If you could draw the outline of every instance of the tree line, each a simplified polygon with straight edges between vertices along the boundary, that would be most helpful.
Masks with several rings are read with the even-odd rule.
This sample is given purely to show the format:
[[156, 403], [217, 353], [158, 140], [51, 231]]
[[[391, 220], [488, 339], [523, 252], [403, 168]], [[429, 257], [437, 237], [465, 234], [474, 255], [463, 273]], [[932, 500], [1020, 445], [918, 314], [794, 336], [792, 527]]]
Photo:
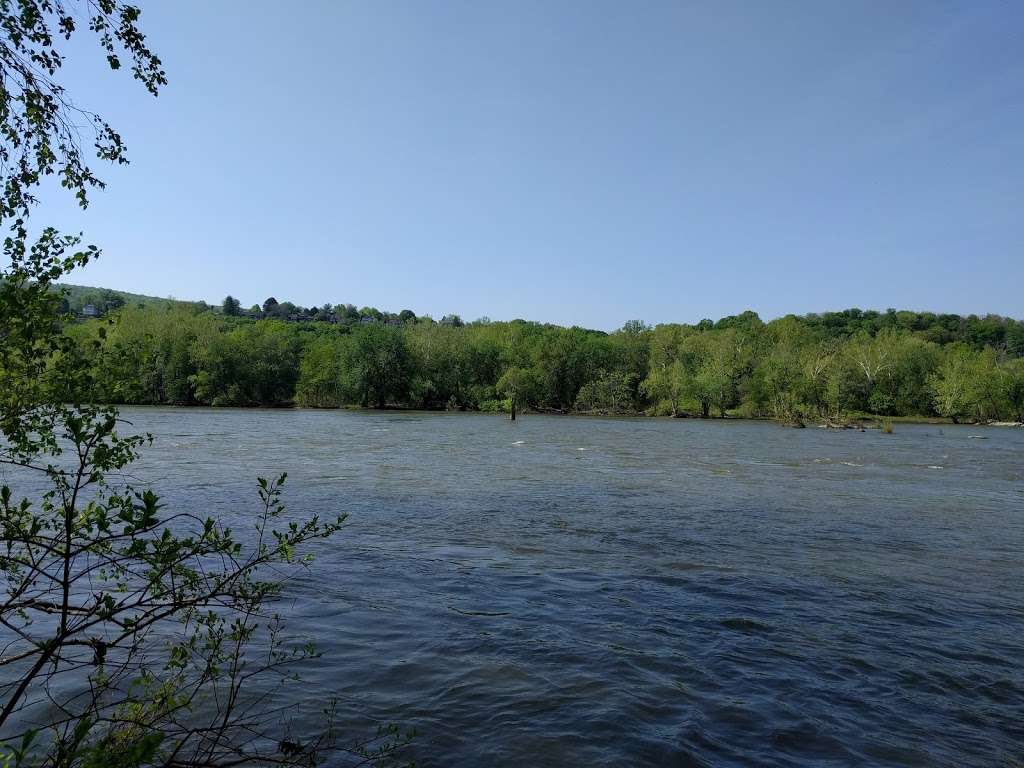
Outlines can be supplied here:
[[127, 305], [103, 320], [72, 324], [68, 332], [93, 351], [97, 401], [110, 403], [238, 406], [387, 407], [497, 411], [508, 409], [512, 397], [522, 406], [538, 410], [714, 417], [736, 415], [796, 421], [811, 419], [844, 420], [853, 415], [942, 416], [958, 421], [1024, 420], [1024, 323], [1007, 318], [850, 310], [818, 315], [788, 316], [765, 323], [753, 312], [695, 324], [664, 324], [652, 327], [634, 320], [613, 333], [523, 321], [464, 323], [454, 315], [439, 322], [407, 312], [396, 315], [371, 310], [350, 312], [341, 304], [329, 322], [294, 322], [294, 312], [282, 315], [275, 300], [261, 319], [189, 305]]

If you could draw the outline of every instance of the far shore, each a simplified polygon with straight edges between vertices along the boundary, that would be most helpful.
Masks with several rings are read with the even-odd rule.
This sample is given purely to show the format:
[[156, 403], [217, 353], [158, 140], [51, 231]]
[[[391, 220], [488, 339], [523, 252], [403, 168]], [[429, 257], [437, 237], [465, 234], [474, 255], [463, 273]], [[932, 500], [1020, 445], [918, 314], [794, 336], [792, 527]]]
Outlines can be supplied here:
[[[508, 418], [507, 412], [464, 409], [430, 409], [399, 406], [387, 406], [380, 408], [352, 405], [324, 408], [286, 404], [274, 406], [233, 406], [193, 404], [111, 404], [118, 408], [160, 409], [194, 409], [228, 411], [295, 411], [385, 413], [474, 414]], [[838, 422], [817, 418], [803, 418], [803, 426], [838, 430], [855, 429], [880, 429], [886, 421], [891, 424], [921, 424], [951, 426], [990, 427], [1024, 427], [1024, 422], [1002, 421], [980, 422], [955, 422], [947, 417], [929, 416], [888, 416], [864, 414], [846, 416], [844, 421]], [[772, 422], [789, 428], [794, 425], [770, 416], [750, 416], [734, 414], [704, 417], [692, 414], [668, 415], [654, 415], [643, 412], [579, 411], [562, 411], [554, 409], [526, 409], [518, 412], [518, 417], [548, 416], [582, 418], [630, 419], [712, 422]]]

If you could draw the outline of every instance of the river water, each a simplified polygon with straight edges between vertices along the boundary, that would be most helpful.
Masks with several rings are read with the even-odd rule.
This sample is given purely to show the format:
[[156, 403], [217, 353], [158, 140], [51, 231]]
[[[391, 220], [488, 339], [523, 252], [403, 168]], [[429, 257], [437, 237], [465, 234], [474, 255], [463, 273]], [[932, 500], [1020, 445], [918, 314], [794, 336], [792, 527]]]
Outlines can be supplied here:
[[281, 410], [124, 409], [135, 428], [158, 437], [132, 473], [155, 486], [167, 504], [236, 521], [255, 508], [255, 477], [289, 471], [285, 499], [294, 514], [350, 514], [346, 530], [321, 548], [310, 571], [289, 583], [282, 608], [293, 632], [311, 637], [325, 655], [293, 695], [308, 702], [339, 696], [341, 714], [356, 729], [391, 720], [419, 732], [409, 755], [423, 766], [1008, 766], [1024, 757], [1024, 429], [897, 424], [895, 433], [787, 429], [771, 423], [526, 416], [513, 423], [488, 415]]

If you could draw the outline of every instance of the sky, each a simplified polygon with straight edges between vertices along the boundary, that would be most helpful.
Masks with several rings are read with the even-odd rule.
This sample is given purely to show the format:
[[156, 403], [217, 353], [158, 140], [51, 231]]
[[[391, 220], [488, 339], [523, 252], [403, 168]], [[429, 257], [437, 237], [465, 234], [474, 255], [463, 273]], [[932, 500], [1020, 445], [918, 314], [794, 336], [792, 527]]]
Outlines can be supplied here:
[[132, 165], [99, 169], [108, 186], [81, 215], [64, 195], [47, 195], [37, 220], [84, 232], [105, 254], [71, 282], [214, 303], [231, 293], [248, 306], [271, 296], [303, 305], [343, 303], [464, 318], [527, 319], [612, 330], [627, 321], [692, 322], [753, 309], [764, 318], [855, 307], [1024, 315], [1024, 4], [1013, 2], [765, 2], [405, 1], [137, 0], [149, 41], [165, 63], [170, 83], [156, 100], [124, 73], [110, 73], [95, 46], [73, 45], [63, 79], [76, 103], [102, 113], [123, 134]]

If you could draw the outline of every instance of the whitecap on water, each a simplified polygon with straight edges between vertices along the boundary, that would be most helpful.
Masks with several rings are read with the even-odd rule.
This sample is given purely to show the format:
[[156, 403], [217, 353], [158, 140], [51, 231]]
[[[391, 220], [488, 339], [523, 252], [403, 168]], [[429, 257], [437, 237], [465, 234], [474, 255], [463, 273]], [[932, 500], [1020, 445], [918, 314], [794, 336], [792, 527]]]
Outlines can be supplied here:
[[519, 441], [515, 441], [511, 444], [516, 445], [520, 445], [524, 444], [525, 441], [521, 440], [517, 440]]

